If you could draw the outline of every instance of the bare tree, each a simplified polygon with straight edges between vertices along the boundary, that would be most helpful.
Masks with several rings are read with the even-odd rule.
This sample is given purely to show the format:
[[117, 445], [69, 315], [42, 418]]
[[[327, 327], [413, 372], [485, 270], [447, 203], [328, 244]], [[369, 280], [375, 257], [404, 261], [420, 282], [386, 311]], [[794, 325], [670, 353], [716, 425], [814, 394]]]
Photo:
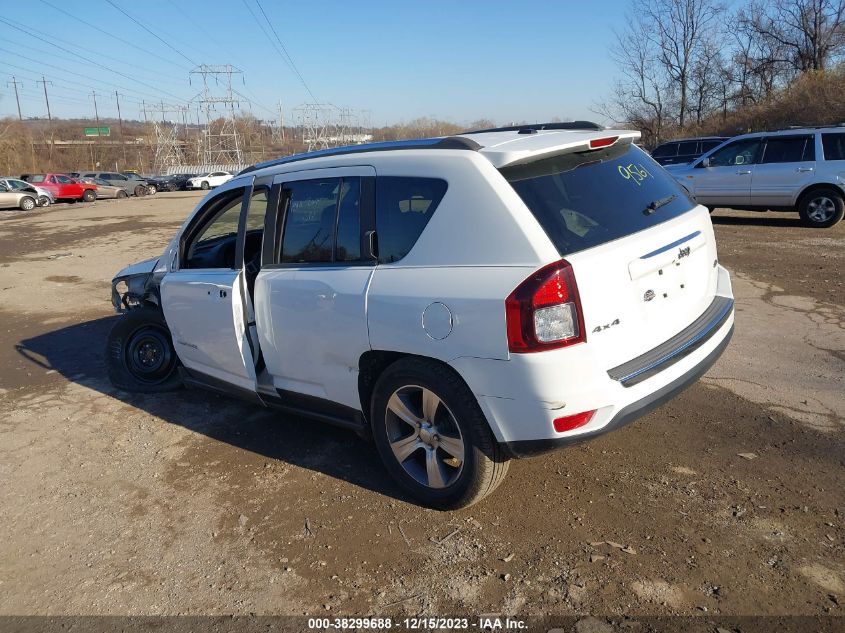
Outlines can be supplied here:
[[766, 61], [773, 64], [785, 63], [798, 72], [825, 70], [832, 62], [842, 58], [845, 47], [845, 0], [775, 0], [764, 5], [752, 1], [748, 12], [740, 17], [741, 23], [768, 44], [773, 56]]
[[693, 68], [701, 63], [700, 57], [705, 54], [708, 43], [712, 41], [713, 32], [719, 23], [718, 19], [724, 11], [724, 7], [710, 0], [638, 0], [634, 6], [634, 11], [644, 19], [650, 28], [643, 29], [642, 34], [654, 47], [663, 70], [675, 84], [678, 98], [677, 117], [679, 126], [683, 128], [687, 124]]

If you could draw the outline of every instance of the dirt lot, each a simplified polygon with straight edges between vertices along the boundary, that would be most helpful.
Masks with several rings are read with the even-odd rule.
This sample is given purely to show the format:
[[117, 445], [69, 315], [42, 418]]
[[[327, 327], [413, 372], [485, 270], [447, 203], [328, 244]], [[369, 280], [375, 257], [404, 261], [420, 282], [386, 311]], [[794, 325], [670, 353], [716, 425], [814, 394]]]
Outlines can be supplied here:
[[186, 193], [1, 214], [0, 233], [0, 614], [474, 614], [496, 612], [519, 614], [841, 614], [845, 603], [845, 351], [844, 312], [845, 222], [830, 230], [803, 229], [791, 214], [715, 213], [721, 261], [732, 270], [738, 309], [735, 339], [720, 362], [681, 397], [631, 426], [581, 446], [512, 465], [507, 480], [490, 499], [454, 514], [425, 510], [403, 499], [381, 468], [373, 448], [349, 433], [200, 392], [141, 397], [112, 390], [103, 371], [102, 348], [112, 320], [108, 281], [123, 265], [158, 254], [199, 197]]

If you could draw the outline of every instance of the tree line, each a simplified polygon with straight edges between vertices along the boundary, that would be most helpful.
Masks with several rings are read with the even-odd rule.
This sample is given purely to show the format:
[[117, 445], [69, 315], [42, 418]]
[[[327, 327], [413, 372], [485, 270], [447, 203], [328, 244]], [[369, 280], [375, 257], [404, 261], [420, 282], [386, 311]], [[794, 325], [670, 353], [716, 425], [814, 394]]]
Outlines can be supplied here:
[[628, 13], [627, 28], [618, 33], [610, 53], [620, 72], [609, 97], [594, 109], [602, 115], [640, 129], [646, 146], [688, 133], [720, 132], [733, 134], [747, 130], [729, 128], [747, 122], [733, 114], [747, 109], [756, 112], [793, 86], [807, 86], [805, 119], [795, 124], [840, 122], [829, 117], [845, 116], [845, 111], [828, 108], [809, 90], [827, 75], [837, 82], [842, 82], [841, 65], [845, 55], [845, 0], [750, 0], [732, 9], [715, 0], [633, 0]]

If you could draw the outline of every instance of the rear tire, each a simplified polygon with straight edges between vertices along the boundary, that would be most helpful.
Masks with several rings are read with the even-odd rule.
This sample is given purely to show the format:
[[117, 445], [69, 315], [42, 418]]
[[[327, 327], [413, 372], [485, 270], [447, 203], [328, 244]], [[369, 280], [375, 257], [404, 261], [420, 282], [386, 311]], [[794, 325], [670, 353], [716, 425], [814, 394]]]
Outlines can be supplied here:
[[202, 181], [201, 185], [201, 189], [204, 190], [208, 190], [210, 187], [208, 181]]
[[154, 195], [156, 194], [158, 190], [156, 186], [154, 185], [148, 185], [147, 188], [147, 195]]
[[145, 196], [147, 192], [147, 188], [146, 187], [142, 185], [137, 185], [134, 190], [134, 194], [136, 197], [140, 197]]
[[374, 441], [386, 469], [403, 490], [423, 505], [442, 510], [465, 507], [477, 502], [492, 492], [501, 483], [508, 469], [508, 461], [493, 435], [475, 397], [463, 381], [455, 372], [432, 360], [408, 357], [401, 359], [389, 366], [378, 379], [372, 395], [370, 419]]
[[86, 202], [92, 202], [96, 200], [97, 196], [96, 191], [90, 189], [86, 189], [83, 193], [82, 199]]
[[21, 210], [30, 211], [36, 208], [37, 204], [36, 199], [29, 196], [26, 196], [20, 200], [19, 206]]
[[160, 310], [150, 307], [138, 307], [130, 310], [122, 315], [109, 333], [106, 353], [108, 376], [113, 386], [126, 391], [144, 393], [155, 393], [171, 391], [182, 386], [181, 378], [178, 372], [179, 362], [163, 315]]
[[842, 192], [832, 188], [819, 188], [811, 191], [804, 195], [799, 204], [799, 213], [804, 224], [813, 228], [829, 228], [842, 220], [845, 213], [845, 203]]

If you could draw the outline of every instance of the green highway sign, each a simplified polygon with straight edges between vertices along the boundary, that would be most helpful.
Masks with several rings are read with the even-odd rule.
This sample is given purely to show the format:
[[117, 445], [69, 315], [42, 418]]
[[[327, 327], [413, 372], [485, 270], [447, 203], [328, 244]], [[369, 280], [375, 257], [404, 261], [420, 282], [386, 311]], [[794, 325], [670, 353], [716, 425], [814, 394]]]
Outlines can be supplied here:
[[84, 130], [84, 134], [86, 137], [97, 136], [110, 136], [110, 127], [85, 127]]

